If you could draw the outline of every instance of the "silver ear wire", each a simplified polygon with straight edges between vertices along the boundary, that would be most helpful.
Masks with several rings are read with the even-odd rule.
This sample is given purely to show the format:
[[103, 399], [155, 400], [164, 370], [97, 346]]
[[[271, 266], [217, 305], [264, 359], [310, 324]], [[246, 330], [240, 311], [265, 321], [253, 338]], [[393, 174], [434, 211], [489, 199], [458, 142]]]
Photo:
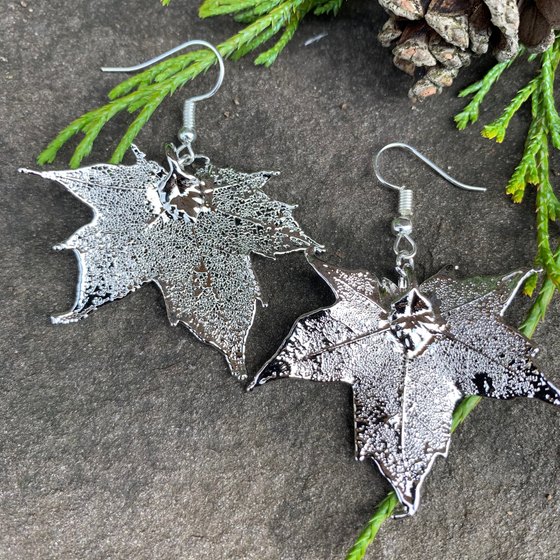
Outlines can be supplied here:
[[390, 183], [381, 177], [379, 170], [378, 163], [380, 155], [386, 150], [394, 148], [402, 148], [408, 150], [452, 184], [462, 189], [471, 191], [484, 192], [488, 189], [484, 187], [480, 187], [468, 185], [460, 182], [449, 175], [438, 166], [410, 145], [402, 143], [390, 143], [383, 147], [377, 154], [374, 161], [374, 169], [377, 177], [380, 182], [385, 185], [398, 190], [405, 188]]
[[207, 93], [189, 98], [184, 102], [183, 115], [183, 126], [179, 132], [178, 137], [182, 145], [175, 150], [178, 156], [184, 149], [188, 149], [189, 155], [179, 159], [180, 165], [188, 165], [194, 160], [195, 156], [191, 144], [196, 140], [195, 121], [195, 104], [200, 101], [207, 99], [214, 95], [220, 87], [223, 81], [225, 71], [223, 59], [217, 49], [211, 44], [202, 40], [191, 40], [180, 45], [152, 59], [135, 66], [127, 67], [102, 67], [101, 70], [105, 72], [131, 72], [140, 70], [158, 62], [163, 59], [187, 47], [195, 45], [205, 46], [213, 52], [217, 59], [219, 67], [219, 74], [217, 82], [211, 90]]
[[[384, 151], [394, 148], [402, 148], [408, 150], [434, 170], [450, 183], [459, 188], [470, 191], [485, 192], [487, 188], [467, 185], [456, 180], [413, 147], [403, 143], [390, 143], [379, 150], [374, 160], [374, 170], [378, 180], [383, 184], [399, 191], [399, 203], [398, 208], [399, 216], [392, 221], [392, 230], [396, 237], [393, 249], [397, 257], [397, 263], [396, 270], [399, 276], [399, 289], [407, 289], [410, 284], [410, 276], [414, 266], [413, 259], [417, 251], [417, 246], [411, 236], [413, 227], [411, 217], [413, 213], [413, 191], [402, 186], [395, 185], [382, 178], [379, 169], [379, 157]], [[408, 242], [409, 246], [407, 250], [400, 248], [403, 241]]]

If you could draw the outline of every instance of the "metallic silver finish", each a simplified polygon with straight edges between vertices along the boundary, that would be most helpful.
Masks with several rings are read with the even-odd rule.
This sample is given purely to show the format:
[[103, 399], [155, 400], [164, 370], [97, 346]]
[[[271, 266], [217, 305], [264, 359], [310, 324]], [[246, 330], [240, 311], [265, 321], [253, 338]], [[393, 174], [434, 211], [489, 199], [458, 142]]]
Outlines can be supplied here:
[[395, 235], [402, 234], [400, 233], [410, 235], [412, 231], [412, 221], [406, 217], [401, 216], [394, 219], [391, 226], [392, 231]]
[[503, 323], [502, 316], [519, 288], [533, 270], [520, 270], [505, 275], [457, 280], [454, 267], [447, 267], [418, 287], [414, 279], [409, 280], [412, 287], [401, 291], [389, 280], [380, 281], [368, 272], [337, 269], [311, 256], [309, 261], [336, 294], [336, 304], [300, 317], [276, 354], [258, 373], [250, 389], [274, 379], [286, 377], [326, 382], [341, 381], [353, 386], [356, 456], [360, 460], [371, 457], [394, 488], [408, 515], [414, 514], [420, 504], [420, 488], [438, 455], [446, 456], [450, 445], [452, 416], [456, 403], [467, 394], [503, 399], [525, 396], [560, 406], [560, 392], [538, 369], [534, 360], [537, 350], [522, 334]]
[[[393, 250], [396, 256], [396, 265], [395, 269], [399, 277], [399, 289], [404, 290], [410, 287], [410, 273], [412, 273], [414, 269], [414, 258], [417, 252], [417, 246], [410, 234], [412, 231], [412, 221], [409, 224], [408, 232], [404, 231], [399, 231], [393, 230], [396, 236], [393, 246]], [[408, 243], [409, 248], [407, 249], [401, 247], [403, 241]]]
[[381, 177], [378, 164], [380, 155], [386, 150], [394, 148], [402, 148], [408, 150], [447, 180], [447, 181], [461, 189], [472, 191], [483, 192], [487, 190], [485, 187], [480, 187], [467, 185], [458, 181], [446, 173], [439, 167], [413, 147], [404, 143], [390, 143], [382, 148], [377, 154], [374, 161], [374, 170], [379, 181], [386, 186], [399, 190], [403, 189], [404, 187], [392, 184]]
[[[413, 191], [402, 186], [398, 186], [388, 182], [381, 177], [378, 164], [381, 153], [392, 148], [402, 148], [410, 151], [452, 184], [460, 188], [471, 191], [484, 192], [488, 189], [483, 187], [469, 186], [454, 179], [414, 148], [404, 143], [392, 143], [383, 147], [377, 154], [374, 161], [374, 170], [379, 181], [383, 184], [399, 191], [399, 201], [398, 206], [399, 216], [393, 221], [392, 230], [396, 237], [393, 249], [397, 257], [395, 269], [399, 277], [399, 289], [408, 289], [411, 285], [409, 281], [409, 274], [415, 268], [413, 259], [417, 251], [417, 247], [411, 236], [412, 232], [412, 222], [410, 218], [413, 213]], [[409, 245], [408, 251], [400, 247], [405, 240]]]
[[[189, 152], [189, 157], [180, 159], [182, 165], [188, 165], [194, 161], [194, 155], [191, 146], [196, 139], [197, 135], [195, 129], [195, 102], [191, 99], [185, 100], [183, 111], [183, 128], [179, 131], [178, 136], [181, 143], [181, 146], [178, 151], [179, 153], [182, 149], [187, 148]], [[217, 56], [221, 59], [218, 54]]]
[[192, 129], [191, 129], [184, 127], [179, 131], [178, 136], [179, 139], [183, 145], [192, 144], [196, 139], [196, 132]]
[[209, 98], [217, 92], [223, 81], [225, 69], [223, 60], [218, 50], [211, 44], [202, 40], [191, 40], [180, 45], [150, 60], [135, 66], [127, 67], [102, 67], [101, 70], [105, 72], [131, 72], [143, 69], [187, 47], [195, 45], [201, 45], [206, 47], [212, 51], [215, 55], [219, 65], [219, 76], [217, 81], [213, 88], [208, 93], [192, 97], [188, 99], [184, 102], [183, 115], [183, 126], [179, 132], [178, 137], [181, 142], [181, 146], [177, 150], [178, 154], [187, 148], [189, 155], [179, 159], [182, 166], [189, 165], [194, 162], [194, 154], [191, 145], [196, 139], [195, 122], [195, 103]]
[[409, 189], [405, 189], [404, 187], [399, 189], [399, 197], [398, 210], [400, 215], [404, 217], [410, 217], [413, 213], [413, 191]]
[[[394, 252], [397, 256], [398, 260], [412, 260], [415, 255], [416, 255], [417, 249], [416, 243], [413, 240], [408, 233], [402, 231], [397, 233], [393, 248]], [[401, 242], [404, 240], [409, 243], [409, 249], [407, 250], [401, 248]]]
[[195, 105], [191, 98], [185, 101], [184, 105], [183, 116], [183, 131], [190, 131], [196, 138], [195, 127]]
[[83, 318], [106, 302], [121, 298], [150, 280], [158, 285], [163, 294], [171, 324], [184, 323], [199, 339], [216, 347], [224, 353], [233, 374], [241, 378], [245, 377], [245, 342], [254, 317], [257, 299], [262, 302], [262, 295], [249, 258], [251, 252], [268, 257], [319, 246], [304, 234], [292, 215], [294, 207], [269, 198], [261, 189], [275, 172], [244, 173], [212, 166], [207, 158], [199, 157], [204, 163], [203, 168], [188, 174], [179, 162], [173, 147], [168, 145], [168, 171], [146, 157], [133, 145], [137, 163], [131, 166], [103, 164], [73, 170], [39, 172], [23, 169], [19, 170], [56, 181], [93, 209], [94, 220], [77, 231], [56, 249], [73, 249], [78, 259], [80, 273], [75, 304], [69, 312], [53, 317], [54, 323], [69, 323]]

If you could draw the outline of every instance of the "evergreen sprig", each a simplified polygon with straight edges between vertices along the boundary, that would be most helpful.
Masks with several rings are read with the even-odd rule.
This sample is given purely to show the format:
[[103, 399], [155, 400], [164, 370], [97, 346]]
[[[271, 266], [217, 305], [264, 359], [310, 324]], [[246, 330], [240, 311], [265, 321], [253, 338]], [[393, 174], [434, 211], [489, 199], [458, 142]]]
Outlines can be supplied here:
[[[76, 168], [91, 151], [94, 142], [105, 124], [118, 113], [125, 110], [131, 113], [140, 112], [124, 135], [110, 159], [110, 163], [119, 164], [139, 132], [165, 98], [184, 86], [188, 81], [205, 72], [215, 63], [215, 55], [206, 48], [168, 59], [125, 81], [113, 89], [109, 95], [111, 102], [78, 118], [63, 130], [58, 135], [39, 156], [38, 161], [40, 165], [53, 162], [60, 148], [75, 135], [81, 132], [85, 134], [78, 145], [70, 161], [70, 167]], [[246, 55], [271, 39], [282, 30], [282, 34], [274, 45], [256, 58], [255, 63], [268, 66], [273, 63], [295, 33], [302, 19], [312, 10], [315, 14], [337, 13], [344, 0], [206, 0], [199, 9], [199, 16], [206, 17], [234, 13], [238, 21], [247, 24], [246, 28], [216, 47], [222, 57], [236, 59]], [[170, 0], [161, 0], [164, 5], [169, 4]]]
[[[560, 149], [560, 118], [556, 109], [553, 97], [555, 73], [560, 60], [560, 38], [557, 37], [552, 47], [540, 55], [540, 68], [537, 75], [524, 87], [517, 94], [498, 119], [484, 127], [482, 135], [500, 142], [504, 139], [510, 120], [523, 104], [530, 99], [532, 118], [527, 134], [523, 154], [507, 186], [506, 192], [511, 195], [513, 202], [522, 202], [528, 184], [537, 187], [536, 207], [537, 251], [535, 263], [544, 269], [545, 279], [540, 291], [522, 326], [523, 333], [530, 336], [544, 317], [546, 309], [555, 290], [560, 288], [560, 253], [552, 251], [548, 224], [560, 216], [560, 204], [551, 186], [549, 171], [549, 138], [553, 148]], [[464, 129], [468, 114], [473, 110], [475, 98], [464, 111], [455, 117], [458, 128]], [[505, 70], [503, 63], [495, 66], [480, 83], [495, 83], [496, 68], [501, 67], [499, 75]], [[530, 295], [537, 286], [537, 280], [535, 276], [529, 279], [525, 287], [525, 292]], [[471, 87], [460, 93], [461, 97], [476, 90]], [[476, 113], [484, 97], [476, 99]], [[534, 60], [537, 55], [531, 55], [530, 59]], [[484, 93], [488, 93], [489, 86]]]
[[368, 547], [373, 541], [379, 529], [384, 521], [393, 514], [393, 512], [399, 502], [396, 492], [393, 490], [376, 506], [376, 512], [364, 529], [353, 546], [348, 552], [345, 560], [361, 560], [364, 556]]
[[[532, 336], [539, 322], [544, 320], [547, 308], [556, 290], [556, 286], [552, 280], [547, 277], [543, 283], [538, 295], [527, 316], [524, 322], [519, 329], [525, 336], [530, 337]], [[554, 256], [557, 267], [560, 266], [560, 249], [557, 250]], [[536, 276], [533, 276], [534, 281], [533, 290], [536, 286]], [[526, 288], [530, 281], [531, 283], [531, 278], [526, 282]]]
[[475, 123], [478, 119], [480, 106], [484, 98], [491, 88], [494, 83], [499, 79], [503, 72], [511, 66], [514, 62], [525, 50], [523, 46], [521, 46], [516, 57], [508, 61], [496, 64], [486, 75], [483, 79], [473, 84], [460, 92], [459, 97], [464, 97], [474, 93], [475, 95], [471, 102], [466, 106], [462, 112], [455, 116], [455, 120], [459, 129], [463, 131], [469, 123]]

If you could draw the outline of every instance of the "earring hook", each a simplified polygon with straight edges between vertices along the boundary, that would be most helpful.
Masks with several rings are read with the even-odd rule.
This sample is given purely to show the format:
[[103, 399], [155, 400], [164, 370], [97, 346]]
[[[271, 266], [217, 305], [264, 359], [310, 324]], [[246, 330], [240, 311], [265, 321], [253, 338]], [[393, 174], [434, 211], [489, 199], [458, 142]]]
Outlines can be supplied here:
[[194, 161], [195, 157], [191, 144], [195, 141], [196, 137], [195, 124], [195, 103], [209, 98], [217, 92], [223, 81], [225, 70], [223, 59], [218, 50], [211, 44], [202, 40], [190, 40], [152, 59], [137, 65], [129, 67], [102, 67], [101, 70], [105, 72], [131, 72], [143, 69], [187, 47], [195, 45], [200, 45], [209, 49], [213, 52], [217, 59], [219, 67], [219, 74], [217, 82], [211, 90], [207, 93], [189, 98], [184, 102], [183, 113], [183, 126], [179, 132], [178, 137], [182, 145], [175, 149], [178, 158], [184, 149], [188, 149], [188, 155], [178, 159], [181, 166], [188, 165]]
[[[399, 216], [392, 221], [392, 230], [396, 237], [393, 249], [396, 256], [396, 269], [399, 279], [399, 289], [404, 290], [409, 289], [413, 281], [414, 261], [417, 250], [416, 244], [411, 236], [413, 228], [411, 217], [413, 213], [413, 191], [404, 186], [400, 187], [389, 182], [381, 177], [378, 164], [381, 153], [392, 148], [400, 148], [407, 149], [456, 187], [471, 191], [486, 192], [487, 188], [468, 185], [460, 182], [453, 178], [413, 147], [403, 143], [392, 143], [383, 147], [377, 154], [374, 161], [374, 170], [379, 181], [383, 184], [399, 191]], [[408, 243], [408, 248], [401, 247], [403, 243]]]
[[390, 143], [382, 148], [377, 154], [374, 161], [374, 170], [379, 181], [383, 184], [394, 189], [399, 190], [404, 189], [404, 186], [395, 185], [382, 178], [379, 171], [378, 161], [381, 154], [385, 151], [392, 148], [402, 148], [408, 150], [438, 173], [450, 183], [459, 188], [466, 190], [480, 192], [485, 192], [487, 188], [467, 185], [455, 179], [449, 175], [438, 166], [410, 145], [402, 143]]
[[190, 40], [162, 54], [147, 61], [134, 66], [126, 67], [102, 67], [100, 71], [107, 72], [134, 72], [150, 66], [171, 55], [190, 46], [199, 45], [209, 48], [216, 56], [219, 65], [220, 71], [218, 79], [214, 87], [208, 93], [193, 97], [187, 100], [191, 102], [198, 102], [209, 98], [217, 92], [223, 81], [225, 70], [223, 59], [218, 50], [211, 44], [202, 40]]

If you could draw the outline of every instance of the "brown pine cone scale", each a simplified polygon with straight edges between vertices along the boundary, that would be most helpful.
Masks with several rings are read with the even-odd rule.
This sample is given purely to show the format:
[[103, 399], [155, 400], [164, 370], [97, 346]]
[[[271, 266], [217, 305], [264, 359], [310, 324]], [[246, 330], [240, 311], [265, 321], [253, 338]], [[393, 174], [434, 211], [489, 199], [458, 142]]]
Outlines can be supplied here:
[[425, 17], [427, 23], [442, 37], [448, 42], [464, 50], [469, 47], [469, 25], [468, 16], [471, 10], [471, 0], [433, 0], [430, 5]]
[[397, 68], [415, 77], [408, 96], [415, 101], [439, 94], [443, 88], [451, 85], [461, 67], [469, 65], [472, 56], [481, 56], [491, 51], [499, 62], [510, 60], [518, 53], [520, 41], [531, 52], [543, 52], [553, 44], [555, 39], [554, 29], [560, 28], [560, 0], [468, 0], [378, 0], [391, 16], [378, 35], [379, 41], [386, 47], [393, 46], [394, 63]]
[[429, 49], [429, 39], [433, 32], [424, 20], [416, 23], [410, 24], [405, 29], [392, 52], [397, 57], [412, 62], [416, 66], [435, 66], [437, 62]]

